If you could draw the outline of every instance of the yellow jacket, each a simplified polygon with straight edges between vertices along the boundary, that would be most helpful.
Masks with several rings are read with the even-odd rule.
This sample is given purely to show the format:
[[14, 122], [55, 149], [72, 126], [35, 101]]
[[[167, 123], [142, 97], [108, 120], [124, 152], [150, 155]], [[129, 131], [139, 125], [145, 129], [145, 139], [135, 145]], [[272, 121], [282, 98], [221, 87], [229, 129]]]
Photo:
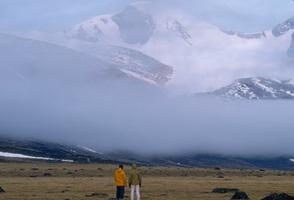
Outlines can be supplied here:
[[123, 169], [119, 168], [115, 171], [115, 175], [114, 175], [116, 186], [127, 186], [127, 178], [125, 173]]

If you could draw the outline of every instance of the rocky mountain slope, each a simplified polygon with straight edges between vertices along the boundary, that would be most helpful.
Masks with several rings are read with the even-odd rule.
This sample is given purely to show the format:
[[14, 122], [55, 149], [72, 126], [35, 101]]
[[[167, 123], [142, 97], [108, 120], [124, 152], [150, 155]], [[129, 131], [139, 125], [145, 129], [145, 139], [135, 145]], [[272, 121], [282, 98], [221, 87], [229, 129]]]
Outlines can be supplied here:
[[[88, 162], [95, 163], [127, 163], [125, 164], [137, 163], [142, 165], [169, 166], [202, 167], [209, 167], [244, 168], [259, 168], [280, 169], [287, 170], [294, 169], [294, 163], [291, 158], [287, 156], [281, 157], [254, 157], [250, 158], [246, 157], [230, 156], [206, 154], [185, 154], [174, 156], [171, 155], [167, 156], [162, 155], [160, 156], [152, 156], [140, 155], [125, 151], [105, 152], [97, 152], [90, 148], [78, 145], [56, 143], [54, 142], [45, 142], [41, 140], [27, 139], [19, 139], [1, 136], [0, 139], [0, 160], [3, 162], [15, 161], [22, 162], [26, 162], [32, 160], [42, 160], [48, 162], [65, 162], [88, 163]], [[40, 159], [42, 158], [49, 158], [47, 159]], [[28, 157], [30, 158], [25, 158], [24, 156]]]
[[227, 98], [238, 99], [259, 100], [263, 100], [286, 99], [294, 99], [294, 85], [293, 80], [282, 81], [263, 78], [247, 78], [239, 79], [235, 81], [231, 84], [227, 86], [214, 91], [208, 94], [215, 96]]
[[138, 52], [122, 48], [108, 47], [105, 46], [104, 51], [96, 52], [95, 56], [68, 48], [44, 42], [7, 35], [1, 34], [0, 39], [1, 60], [1, 64], [0, 68], [1, 72], [1, 82], [6, 81], [13, 83], [39, 81], [39, 83], [59, 82], [64, 85], [71, 83], [76, 85], [91, 84], [106, 81], [106, 82], [125, 81], [135, 81], [147, 85], [157, 86], [162, 85], [168, 81], [172, 71], [171, 67], [165, 65], [147, 56]]

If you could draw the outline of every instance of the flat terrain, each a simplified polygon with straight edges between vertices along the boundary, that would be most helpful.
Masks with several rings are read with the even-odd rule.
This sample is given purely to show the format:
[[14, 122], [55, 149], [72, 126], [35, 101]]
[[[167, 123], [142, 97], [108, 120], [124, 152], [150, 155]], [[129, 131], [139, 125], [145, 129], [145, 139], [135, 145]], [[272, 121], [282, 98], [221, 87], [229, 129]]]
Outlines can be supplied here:
[[[177, 168], [148, 167], [141, 167], [140, 170], [143, 175], [142, 199], [157, 200], [217, 200], [229, 200], [233, 193], [223, 194], [215, 194], [210, 191], [217, 187], [224, 187], [237, 188], [246, 192], [252, 200], [258, 200], [267, 195], [273, 192], [285, 192], [294, 195], [294, 172], [290, 172], [235, 169], [237, 170], [219, 169]], [[7, 193], [0, 193], [0, 199], [11, 200], [105, 200], [113, 199], [115, 189], [112, 174], [116, 167], [112, 165], [78, 164], [59, 164], [37, 163], [32, 164], [8, 163], [0, 163], [0, 185]], [[126, 171], [129, 172], [129, 167], [126, 167]], [[129, 195], [127, 190], [127, 200]]]

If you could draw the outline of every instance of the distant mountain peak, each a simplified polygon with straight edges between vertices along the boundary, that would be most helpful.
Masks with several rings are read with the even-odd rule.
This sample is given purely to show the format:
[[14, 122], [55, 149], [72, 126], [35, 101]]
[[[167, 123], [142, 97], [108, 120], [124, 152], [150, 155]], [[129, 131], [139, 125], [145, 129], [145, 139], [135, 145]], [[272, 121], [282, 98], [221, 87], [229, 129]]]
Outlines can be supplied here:
[[277, 25], [272, 31], [272, 34], [277, 37], [278, 37], [293, 29], [294, 29], [294, 17], [291, 18], [282, 23]]
[[227, 98], [238, 99], [258, 100], [269, 99], [273, 100], [276, 99], [294, 99], [294, 82], [292, 79], [284, 81], [282, 81], [275, 79], [270, 79], [259, 77], [254, 77], [252, 78], [244, 78], [235, 80], [233, 83], [227, 86], [209, 93], [211, 95]]

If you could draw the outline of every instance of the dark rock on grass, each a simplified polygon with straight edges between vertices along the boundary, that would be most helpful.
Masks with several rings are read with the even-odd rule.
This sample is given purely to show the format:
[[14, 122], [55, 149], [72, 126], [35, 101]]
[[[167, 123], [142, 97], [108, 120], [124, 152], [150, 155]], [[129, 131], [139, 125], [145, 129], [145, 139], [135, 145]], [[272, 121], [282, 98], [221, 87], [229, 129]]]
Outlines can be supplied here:
[[0, 189], [0, 193], [5, 193], [5, 191], [1, 186]]
[[221, 170], [221, 168], [219, 167], [215, 167], [214, 170]]
[[223, 179], [225, 177], [222, 175], [218, 175], [217, 178]]
[[44, 173], [43, 176], [48, 177], [52, 176], [52, 174], [50, 173]]
[[94, 193], [90, 194], [84, 196], [86, 197], [96, 197], [103, 198], [107, 198], [109, 195], [105, 193]]
[[289, 195], [285, 193], [274, 193], [272, 194], [271, 194], [268, 196], [262, 199], [263, 200], [294, 200], [294, 197]]
[[38, 171], [40, 169], [38, 168], [31, 168], [32, 171]]
[[212, 193], [223, 193], [221, 194], [235, 192], [239, 192], [239, 189], [233, 188], [217, 188], [213, 189]]
[[249, 199], [248, 195], [244, 192], [240, 191], [236, 192], [235, 193], [232, 197], [231, 200], [249, 200]]

